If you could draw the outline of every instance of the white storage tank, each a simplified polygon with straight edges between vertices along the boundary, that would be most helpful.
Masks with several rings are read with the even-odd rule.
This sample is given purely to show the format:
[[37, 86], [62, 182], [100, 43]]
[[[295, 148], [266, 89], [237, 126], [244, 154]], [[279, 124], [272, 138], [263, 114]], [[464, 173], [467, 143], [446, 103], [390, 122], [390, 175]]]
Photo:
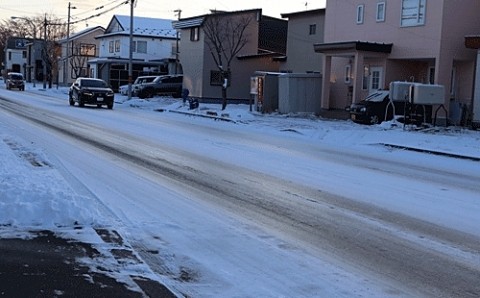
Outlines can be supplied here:
[[443, 85], [422, 84], [418, 83], [413, 83], [410, 89], [410, 94], [411, 102], [415, 104], [426, 105], [440, 105], [445, 103], [445, 89]]
[[393, 81], [395, 82], [391, 82], [389, 88], [390, 92], [389, 96], [392, 101], [405, 101], [409, 99], [410, 89], [413, 83], [412, 82], [400, 81]]

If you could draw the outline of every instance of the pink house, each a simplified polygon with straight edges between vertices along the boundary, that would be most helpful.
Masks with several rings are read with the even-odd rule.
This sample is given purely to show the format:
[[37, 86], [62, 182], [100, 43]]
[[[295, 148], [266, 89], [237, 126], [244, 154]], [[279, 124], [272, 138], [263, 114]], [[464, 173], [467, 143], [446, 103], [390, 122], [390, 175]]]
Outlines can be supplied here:
[[460, 2], [455, 0], [400, 0], [396, 1], [378, 0], [351, 0], [347, 1], [327, 0], [325, 22], [324, 42], [314, 45], [315, 52], [323, 54], [325, 59], [323, 68], [322, 109], [343, 109], [353, 102], [357, 102], [373, 91], [388, 88], [391, 81], [412, 81], [424, 83], [440, 84], [445, 86], [445, 106], [448, 110], [452, 101], [472, 105], [476, 52], [465, 47], [464, 36], [472, 33], [472, 28], [480, 28], [480, 0], [464, 0]]

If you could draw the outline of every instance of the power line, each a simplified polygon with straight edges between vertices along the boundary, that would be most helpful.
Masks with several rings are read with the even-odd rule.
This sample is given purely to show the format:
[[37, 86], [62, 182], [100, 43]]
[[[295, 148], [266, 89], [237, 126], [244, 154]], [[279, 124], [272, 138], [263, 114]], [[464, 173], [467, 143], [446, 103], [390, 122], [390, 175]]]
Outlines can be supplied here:
[[131, 3], [130, 2], [130, 0], [127, 0], [111, 8], [94, 15], [92, 15], [88, 17], [78, 20], [75, 21], [70, 23], [71, 24], [75, 24], [86, 21], [90, 20], [90, 19], [98, 17], [103, 15], [109, 12], [114, 10], [123, 5]]

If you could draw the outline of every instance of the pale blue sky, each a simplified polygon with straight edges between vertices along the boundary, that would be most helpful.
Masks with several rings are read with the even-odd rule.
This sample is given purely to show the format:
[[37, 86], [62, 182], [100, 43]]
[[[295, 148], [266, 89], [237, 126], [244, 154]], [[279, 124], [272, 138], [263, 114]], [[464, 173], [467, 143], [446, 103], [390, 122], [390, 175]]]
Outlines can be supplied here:
[[[274, 0], [211, 0], [207, 1], [181, 0], [170, 1], [152, 0], [137, 0], [137, 4], [134, 14], [140, 16], [166, 18], [176, 18], [174, 10], [178, 9], [182, 9], [182, 17], [188, 17], [208, 13], [210, 9], [226, 10], [230, 11], [235, 10], [262, 8], [265, 15], [280, 18], [280, 14], [305, 10], [306, 8], [311, 9], [321, 8], [325, 7], [326, 0], [317, 0], [313, 1], [297, 0], [282, 1]], [[72, 21], [79, 20], [98, 14], [106, 9], [114, 7], [127, 0], [79, 0], [75, 1], [61, 0], [0, 0], [0, 19], [7, 19], [12, 16], [29, 17], [40, 15], [47, 13], [52, 13], [61, 18], [67, 19], [68, 7], [69, 2], [78, 9], [71, 9]], [[130, 6], [125, 4], [99, 17], [93, 18], [86, 22], [79, 23], [75, 28], [82, 29], [87, 26], [106, 26], [114, 13], [128, 15], [130, 11]], [[100, 6], [105, 6], [100, 10], [94, 10]]]

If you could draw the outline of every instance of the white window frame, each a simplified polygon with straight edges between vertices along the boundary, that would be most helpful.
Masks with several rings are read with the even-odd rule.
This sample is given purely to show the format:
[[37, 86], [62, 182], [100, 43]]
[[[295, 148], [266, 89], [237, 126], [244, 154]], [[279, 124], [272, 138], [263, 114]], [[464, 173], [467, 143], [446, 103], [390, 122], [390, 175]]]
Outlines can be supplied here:
[[347, 64], [346, 66], [345, 64], [345, 71], [344, 75], [345, 73], [344, 81], [346, 84], [350, 84], [351, 82], [352, 72], [352, 68], [351, 64]]
[[142, 54], [146, 54], [147, 52], [147, 41], [137, 40], [139, 41], [133, 41], [132, 50], [133, 52]]
[[363, 4], [359, 5], [358, 4], [356, 11], [356, 24], [363, 24], [364, 22], [364, 17], [365, 5]]
[[384, 2], [379, 2], [377, 3], [376, 14], [376, 21], [379, 22], [383, 22], [385, 21], [386, 7], [386, 3]]
[[383, 89], [383, 76], [384, 68], [380, 66], [370, 67], [369, 84], [369, 93], [371, 93], [378, 90]]
[[426, 14], [426, 0], [402, 0], [401, 15], [401, 27], [421, 26], [425, 24]]
[[457, 70], [456, 66], [453, 66], [451, 76], [451, 83], [450, 94], [452, 98], [455, 98], [456, 94], [456, 90], [457, 82], [456, 83], [457, 77]]
[[114, 49], [115, 53], [116, 53], [120, 52], [120, 48], [121, 44], [120, 40], [115, 40], [114, 43]]

